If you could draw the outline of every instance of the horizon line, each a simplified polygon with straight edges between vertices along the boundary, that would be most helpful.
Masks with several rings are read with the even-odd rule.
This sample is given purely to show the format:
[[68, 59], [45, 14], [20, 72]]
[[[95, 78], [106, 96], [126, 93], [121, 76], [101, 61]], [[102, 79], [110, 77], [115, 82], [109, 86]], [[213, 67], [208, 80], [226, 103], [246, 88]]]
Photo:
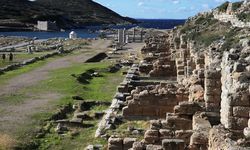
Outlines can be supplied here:
[[177, 19], [173, 18], [131, 18], [133, 19], [137, 19], [135, 20], [141, 19], [143, 19], [148, 20], [146, 19], [151, 20], [186, 20], [188, 19], [183, 19], [175, 18]]

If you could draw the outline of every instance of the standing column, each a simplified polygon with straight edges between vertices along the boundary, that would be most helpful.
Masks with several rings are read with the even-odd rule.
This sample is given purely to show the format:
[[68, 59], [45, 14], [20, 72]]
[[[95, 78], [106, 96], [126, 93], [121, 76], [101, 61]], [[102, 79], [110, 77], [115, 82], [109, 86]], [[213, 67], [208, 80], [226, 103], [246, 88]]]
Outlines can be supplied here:
[[133, 32], [133, 42], [135, 42], [136, 30], [134, 27]]
[[123, 43], [123, 30], [122, 29], [118, 29], [118, 43], [121, 44]]
[[123, 32], [123, 43], [126, 43], [126, 29], [124, 27]]
[[143, 32], [142, 28], [140, 32], [141, 36], [141, 42], [143, 42]]

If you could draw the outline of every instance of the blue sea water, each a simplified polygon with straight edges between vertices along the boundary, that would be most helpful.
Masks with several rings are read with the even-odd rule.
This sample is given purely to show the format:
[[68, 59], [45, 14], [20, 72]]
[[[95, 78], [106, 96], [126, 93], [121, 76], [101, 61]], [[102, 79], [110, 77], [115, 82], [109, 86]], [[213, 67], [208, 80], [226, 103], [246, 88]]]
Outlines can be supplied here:
[[[184, 24], [185, 20], [162, 19], [139, 19], [137, 20], [141, 23], [134, 25], [119, 25], [99, 26], [90, 26], [83, 29], [74, 29], [74, 30], [78, 35], [78, 37], [83, 38], [95, 38], [99, 36], [98, 32], [92, 32], [103, 28], [112, 28], [114, 29], [125, 28], [127, 29], [138, 26], [141, 27], [146, 28], [165, 29], [169, 29], [173, 28], [178, 25]], [[32, 38], [36, 37], [39, 39], [44, 39], [60, 37], [63, 38], [67, 38], [71, 30], [66, 30], [65, 32], [61, 32], [57, 31], [53, 32], [44, 32], [34, 31], [36, 32], [31, 31], [11, 32], [0, 32], [0, 35], [7, 36], [20, 36]]]

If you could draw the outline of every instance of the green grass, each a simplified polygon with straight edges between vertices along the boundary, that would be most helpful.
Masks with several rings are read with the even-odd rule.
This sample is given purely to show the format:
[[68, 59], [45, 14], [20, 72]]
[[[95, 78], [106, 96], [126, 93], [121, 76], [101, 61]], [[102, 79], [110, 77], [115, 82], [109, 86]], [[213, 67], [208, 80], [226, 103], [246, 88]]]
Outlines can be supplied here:
[[[39, 148], [41, 150], [67, 150], [71, 149], [80, 150], [84, 150], [88, 145], [93, 144], [99, 144], [106, 145], [107, 143], [107, 141], [103, 139], [94, 137], [98, 122], [97, 120], [93, 121], [84, 122], [86, 123], [95, 125], [93, 127], [82, 129], [76, 129], [63, 136], [58, 134], [54, 132], [54, 129], [51, 129], [51, 134], [46, 135], [45, 138], [39, 140], [43, 143], [41, 144]], [[72, 136], [72, 132], [74, 132], [76, 131], [80, 133], [76, 136]]]
[[126, 121], [126, 122], [118, 126], [117, 129], [113, 130], [109, 130], [107, 133], [110, 135], [117, 135], [122, 138], [129, 137], [137, 138], [138, 140], [142, 140], [144, 135], [133, 135], [128, 131], [128, 127], [133, 127], [137, 129], [148, 129], [149, 127], [149, 122], [147, 121]]
[[98, 70], [100, 69], [104, 69], [111, 65], [110, 63], [87, 63], [85, 64], [77, 64], [70, 67], [52, 71], [49, 80], [44, 81], [39, 85], [35, 87], [37, 88], [31, 88], [34, 92], [39, 91], [39, 93], [42, 89], [46, 89], [46, 91], [56, 92], [65, 95], [61, 99], [59, 103], [61, 105], [68, 104], [66, 103], [72, 102], [72, 98], [71, 97], [75, 95], [78, 95], [82, 97], [86, 100], [109, 101], [111, 101], [114, 94], [116, 90], [116, 86], [120, 83], [123, 77], [120, 72], [114, 73], [102, 72], [103, 77], [98, 77], [91, 79], [89, 84], [82, 84], [77, 81], [75, 77], [72, 76], [72, 74], [80, 74], [90, 69], [94, 69]]
[[232, 10], [235, 11], [240, 8], [243, 3], [242, 0], [241, 2], [237, 2], [233, 3]]
[[[101, 72], [102, 77], [98, 77], [91, 79], [89, 84], [82, 84], [77, 81], [75, 77], [72, 76], [72, 74], [78, 75], [90, 69], [103, 70], [112, 64], [110, 62], [90, 63], [82, 63], [74, 63], [70, 66], [66, 68], [59, 69], [51, 71], [48, 78], [33, 86], [24, 88], [16, 93], [12, 95], [6, 95], [5, 97], [7, 102], [11, 105], [16, 105], [24, 102], [27, 98], [28, 93], [37, 93], [41, 94], [52, 93], [56, 93], [60, 95], [60, 98], [52, 101], [48, 104], [49, 108], [45, 111], [38, 113], [32, 115], [29, 125], [19, 128], [17, 140], [24, 141], [23, 147], [27, 148], [26, 142], [30, 147], [29, 143], [40, 143], [39, 149], [72, 149], [73, 146], [76, 149], [83, 149], [89, 144], [107, 144], [105, 140], [99, 139], [94, 138], [95, 131], [97, 127], [98, 120], [87, 122], [95, 126], [88, 128], [79, 130], [80, 134], [73, 138], [72, 136], [68, 135], [62, 137], [58, 135], [54, 132], [54, 128], [51, 129], [50, 134], [47, 134], [44, 138], [36, 140], [34, 139], [35, 133], [33, 132], [44, 126], [45, 122], [59, 107], [70, 103], [74, 103], [72, 96], [78, 95], [82, 97], [86, 100], [109, 101], [111, 102], [114, 95], [116, 91], [116, 86], [122, 81], [123, 77], [121, 71], [116, 73]], [[13, 71], [10, 71], [0, 76], [0, 85], [4, 85], [12, 78], [22, 74], [27, 73], [44, 65], [62, 56], [56, 56], [51, 58], [28, 65]], [[91, 109], [90, 114], [97, 112], [106, 110], [109, 106], [96, 106]], [[67, 55], [78, 55], [80, 52], [78, 51]], [[85, 50], [89, 53], [91, 51]], [[82, 54], [84, 52], [86, 51], [81, 51]]]
[[[70, 67], [57, 70], [50, 72], [50, 78], [34, 88], [29, 88], [30, 92], [42, 92], [49, 91], [58, 93], [62, 94], [62, 98], [58, 100], [52, 102], [52, 105], [59, 106], [65, 105], [70, 103], [74, 103], [72, 96], [77, 95], [81, 96], [86, 100], [109, 101], [111, 102], [114, 95], [116, 91], [116, 86], [122, 81], [123, 77], [120, 70], [118, 73], [101, 72], [102, 77], [97, 77], [89, 80], [90, 84], [82, 84], [77, 81], [75, 77], [72, 76], [72, 74], [80, 74], [90, 69], [102, 70], [106, 70], [106, 68], [112, 64], [109, 63], [88, 63], [84, 64], [76, 64]], [[40, 144], [39, 149], [51, 149], [55, 150], [64, 149], [72, 149], [73, 146], [75, 150], [76, 149], [83, 149], [90, 144], [101, 144], [105, 145], [107, 144], [105, 140], [97, 138], [96, 140], [94, 137], [95, 131], [97, 127], [98, 120], [86, 122], [95, 125], [92, 127], [79, 130], [80, 134], [73, 138], [69, 135], [61, 136], [54, 132], [52, 127], [52, 131], [43, 138], [38, 140]], [[51, 116], [51, 113], [47, 112], [34, 115], [33, 118], [36, 120], [45, 120]], [[109, 106], [95, 106], [91, 108], [90, 115], [102, 111], [106, 110]]]
[[39, 53], [28, 54], [26, 53], [20, 53], [14, 54], [14, 59], [13, 61], [9, 61], [8, 58], [8, 56], [6, 56], [6, 60], [4, 62], [2, 59], [2, 55], [0, 55], [1, 56], [0, 61], [0, 68], [5, 67], [5, 66], [17, 63], [19, 63], [32, 58], [41, 56], [47, 54], [42, 52], [41, 52]]
[[2, 75], [0, 75], [0, 85], [2, 85], [12, 78], [19, 75], [29, 72], [37, 68], [46, 64], [48, 62], [46, 61], [40, 61], [38, 62], [37, 62], [33, 64], [28, 65], [24, 67], [19, 68], [19, 69], [7, 72]]
[[218, 8], [220, 12], [226, 12], [227, 8], [229, 4], [228, 0], [227, 2], [224, 3], [218, 7], [216, 8]]
[[28, 96], [21, 92], [15, 92], [17, 93], [12, 93], [9, 95], [5, 95], [1, 96], [1, 102], [7, 102], [8, 104], [15, 105], [21, 104], [24, 100], [24, 99], [28, 98]]

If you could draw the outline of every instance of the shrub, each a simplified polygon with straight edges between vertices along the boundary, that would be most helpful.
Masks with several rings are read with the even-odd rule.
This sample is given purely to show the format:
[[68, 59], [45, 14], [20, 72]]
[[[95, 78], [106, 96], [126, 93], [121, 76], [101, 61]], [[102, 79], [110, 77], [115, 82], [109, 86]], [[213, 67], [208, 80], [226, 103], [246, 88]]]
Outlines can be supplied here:
[[227, 8], [229, 4], [228, 0], [227, 2], [223, 3], [221, 6], [217, 7], [220, 12], [226, 12]]
[[241, 7], [242, 3], [243, 2], [235, 2], [234, 4], [233, 2], [232, 10], [235, 11], [239, 8]]
[[240, 19], [239, 20], [246, 22], [250, 22], [250, 13], [241, 13], [236, 16]]

